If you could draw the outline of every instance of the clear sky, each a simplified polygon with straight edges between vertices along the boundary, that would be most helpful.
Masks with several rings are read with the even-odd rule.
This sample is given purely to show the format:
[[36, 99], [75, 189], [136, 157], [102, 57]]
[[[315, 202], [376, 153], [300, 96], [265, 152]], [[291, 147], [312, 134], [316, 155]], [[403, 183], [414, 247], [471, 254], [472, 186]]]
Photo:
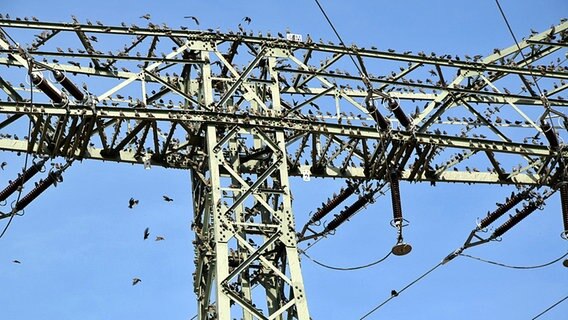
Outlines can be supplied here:
[[[86, 161], [73, 165], [64, 175], [64, 182], [48, 191], [27, 208], [24, 216], [16, 217], [7, 234], [0, 241], [0, 319], [18, 320], [35, 319], [81, 320], [190, 319], [197, 311], [192, 285], [193, 258], [189, 172], [102, 162]], [[410, 184], [402, 182], [401, 187], [405, 217], [412, 223], [405, 230], [405, 238], [414, 248], [409, 256], [388, 258], [384, 263], [359, 271], [339, 272], [323, 269], [303, 257], [302, 266], [312, 319], [357, 319], [389, 296], [392, 289], [401, 289], [462, 244], [476, 222], [512, 191], [511, 187], [446, 184]], [[340, 1], [320, 0], [347, 44], [355, 43], [361, 46], [455, 54], [486, 55], [514, 43], [493, 0], [471, 1]], [[536, 271], [507, 269], [460, 257], [434, 272], [372, 315], [369, 319], [529, 319], [568, 294], [568, 270], [559, 263]], [[0, 0], [0, 13], [15, 17], [34, 16], [44, 21], [71, 21], [71, 14], [82, 20], [99, 20], [107, 24], [146, 23], [138, 17], [150, 12], [153, 22], [176, 27], [184, 24], [195, 27], [185, 16], [198, 16], [200, 27], [234, 31], [245, 16], [252, 18], [250, 28], [264, 33], [289, 31], [338, 42], [313, 0], [268, 1], [264, 0], [234, 1], [140, 1]], [[395, 230], [388, 225], [391, 217], [390, 198], [383, 197], [342, 226], [335, 235], [320, 241], [308, 253], [324, 263], [345, 267], [367, 263], [387, 254], [395, 240]], [[568, 242], [559, 237], [562, 228], [559, 198], [558, 194], [550, 199], [544, 210], [536, 212], [504, 236], [502, 241], [489, 243], [466, 252], [478, 256], [514, 265], [533, 265], [550, 261], [566, 252]], [[528, 35], [531, 29], [543, 31], [568, 15], [568, 2], [561, 0], [500, 0], [518, 39]], [[302, 226], [316, 207], [341, 186], [341, 182], [316, 179], [306, 182], [295, 178], [291, 184], [297, 225]], [[5, 171], [0, 171], [0, 189], [15, 175], [25, 159], [1, 152], [0, 159], [9, 163]], [[568, 307], [567, 301], [545, 315], [541, 319], [565, 319]], [[141, 200], [133, 210], [127, 207], [130, 196]], [[141, 236], [146, 227], [150, 227], [151, 239], [144, 241]], [[132, 277], [143, 279], [139, 285], [131, 286]], [[167, 203], [161, 199], [165, 193], [175, 200]], [[152, 241], [159, 234], [165, 241]]]

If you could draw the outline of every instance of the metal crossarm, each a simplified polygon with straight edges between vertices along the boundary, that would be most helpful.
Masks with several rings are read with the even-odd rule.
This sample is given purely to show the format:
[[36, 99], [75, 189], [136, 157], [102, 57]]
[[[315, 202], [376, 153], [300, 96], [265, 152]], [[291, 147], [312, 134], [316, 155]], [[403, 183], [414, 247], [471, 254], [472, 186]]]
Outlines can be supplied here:
[[[82, 24], [0, 19], [0, 150], [33, 154], [41, 157], [114, 161], [190, 170], [192, 178], [196, 265], [194, 284], [199, 306], [199, 318], [233, 319], [237, 313], [244, 319], [310, 319], [301, 272], [289, 177], [345, 178], [355, 180], [346, 197], [357, 192], [362, 182], [386, 182], [395, 171], [397, 181], [440, 183], [447, 182], [526, 186], [555, 190], [566, 183], [565, 161], [568, 154], [563, 142], [568, 138], [566, 49], [568, 37], [568, 21], [507, 48], [497, 49], [487, 57], [386, 50], [339, 46], [323, 42], [287, 40], [282, 34], [277, 37], [210, 31], [171, 29], [152, 24], [147, 27]], [[364, 76], [351, 63], [354, 56], [363, 70]]]

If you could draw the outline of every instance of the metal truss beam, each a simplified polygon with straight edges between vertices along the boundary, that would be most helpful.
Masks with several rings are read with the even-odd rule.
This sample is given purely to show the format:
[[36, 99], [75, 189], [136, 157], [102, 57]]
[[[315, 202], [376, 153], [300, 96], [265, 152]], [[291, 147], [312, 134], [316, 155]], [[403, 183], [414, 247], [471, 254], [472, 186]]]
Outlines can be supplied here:
[[[194, 179], [195, 189], [201, 191], [199, 195], [195, 194], [200, 204], [193, 223], [197, 241], [196, 276], [196, 291], [200, 305], [200, 319], [205, 319], [213, 313], [219, 320], [229, 320], [240, 314], [245, 319], [310, 319], [308, 311], [300, 268], [291, 203], [288, 175], [285, 159], [285, 147], [283, 130], [264, 135], [258, 130], [235, 127], [231, 130], [209, 124], [206, 129], [207, 159], [206, 170], [199, 173], [196, 169], [192, 176], [200, 175], [208, 179]], [[257, 146], [263, 146], [272, 149], [271, 156], [257, 163], [255, 173], [246, 176], [239, 170], [241, 155], [238, 140], [250, 136]], [[266, 301], [258, 301], [256, 291], [265, 291]]]
[[[339, 46], [311, 41], [299, 42], [235, 32], [177, 30], [151, 24], [147, 26], [113, 26], [0, 19], [1, 30], [19, 35], [18, 44], [0, 32], [0, 116], [0, 150], [31, 153], [43, 156], [123, 162], [190, 170], [192, 179], [196, 265], [194, 284], [201, 319], [310, 319], [297, 249], [289, 176], [314, 176], [388, 182], [394, 170], [404, 181], [438, 183], [447, 182], [545, 186], [554, 188], [564, 181], [567, 150], [560, 141], [568, 140], [568, 99], [561, 96], [568, 90], [566, 59], [568, 22], [564, 22], [508, 48], [498, 49], [489, 56], [458, 57], [448, 54], [402, 52]], [[354, 56], [366, 70], [363, 80], [349, 59]], [[67, 81], [54, 80], [54, 74], [64, 74]], [[536, 85], [544, 89], [542, 96], [537, 94]], [[76, 48], [64, 48], [74, 41]], [[36, 80], [25, 84], [32, 74]], [[31, 135], [26, 135], [31, 120]]]

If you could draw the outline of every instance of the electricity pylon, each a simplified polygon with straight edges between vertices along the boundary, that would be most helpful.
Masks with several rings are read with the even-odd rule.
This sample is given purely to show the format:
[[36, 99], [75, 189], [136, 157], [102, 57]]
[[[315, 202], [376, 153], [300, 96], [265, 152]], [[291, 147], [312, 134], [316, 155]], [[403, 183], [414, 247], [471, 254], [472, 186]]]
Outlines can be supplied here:
[[[543, 203], [557, 189], [561, 194], [565, 233], [568, 228], [568, 194], [565, 167], [567, 153], [561, 140], [566, 137], [567, 115], [562, 111], [568, 104], [560, 95], [568, 88], [568, 73], [565, 66], [568, 22], [564, 22], [508, 48], [498, 49], [488, 56], [459, 57], [446, 54], [402, 52], [339, 46], [293, 35], [263, 36], [242, 31], [225, 33], [171, 28], [150, 23], [146, 28], [133, 25], [109, 26], [98, 23], [49, 23], [26, 19], [0, 19], [0, 89], [0, 113], [7, 116], [0, 123], [0, 150], [33, 154], [42, 159], [64, 157], [67, 161], [93, 159], [190, 170], [194, 203], [195, 265], [194, 286], [199, 308], [199, 319], [310, 319], [298, 252], [298, 241], [330, 232], [376, 196], [387, 185], [391, 185], [394, 213], [393, 224], [399, 231], [399, 241], [392, 253], [405, 255], [411, 248], [402, 242], [403, 219], [398, 188], [399, 179], [412, 182], [512, 185], [525, 190], [514, 197], [514, 206], [524, 199], [530, 203], [499, 232], [504, 232]], [[317, 211], [300, 233], [295, 225], [289, 176], [348, 179], [348, 186]], [[42, 181], [8, 213], [1, 213], [0, 219], [10, 217], [58, 180], [65, 166]], [[359, 194], [358, 199], [318, 232], [314, 224], [353, 194]], [[41, 160], [8, 186], [0, 195], [4, 201], [39, 170]]]

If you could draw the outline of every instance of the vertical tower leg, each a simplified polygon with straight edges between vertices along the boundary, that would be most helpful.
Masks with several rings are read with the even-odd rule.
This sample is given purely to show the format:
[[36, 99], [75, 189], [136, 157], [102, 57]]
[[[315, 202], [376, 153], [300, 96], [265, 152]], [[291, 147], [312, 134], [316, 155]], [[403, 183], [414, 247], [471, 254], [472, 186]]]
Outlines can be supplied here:
[[195, 287], [199, 299], [200, 319], [210, 319], [230, 320], [234, 318], [253, 319], [290, 319], [309, 320], [309, 316], [298, 255], [286, 160], [284, 133], [280, 131], [263, 132], [260, 128], [230, 127], [210, 125], [206, 128], [205, 139], [207, 154], [206, 165], [201, 172], [193, 171], [195, 210], [194, 229], [196, 233], [196, 264]]

